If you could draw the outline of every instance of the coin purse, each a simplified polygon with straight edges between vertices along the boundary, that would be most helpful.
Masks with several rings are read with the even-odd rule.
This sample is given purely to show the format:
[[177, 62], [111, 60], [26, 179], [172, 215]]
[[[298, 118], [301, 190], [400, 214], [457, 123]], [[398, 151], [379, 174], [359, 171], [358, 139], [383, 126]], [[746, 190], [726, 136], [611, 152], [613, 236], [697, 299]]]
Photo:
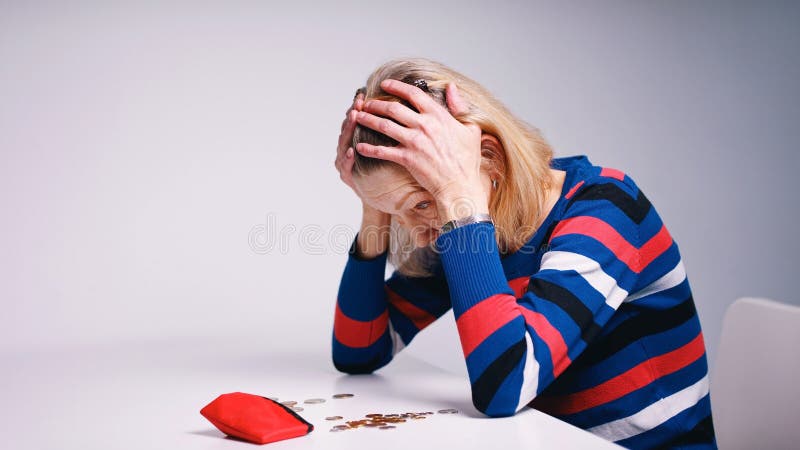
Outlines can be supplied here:
[[201, 414], [223, 433], [254, 443], [263, 444], [305, 435], [313, 431], [313, 426], [289, 408], [277, 402], [261, 396], [239, 392], [234, 392], [221, 395], [200, 410]]

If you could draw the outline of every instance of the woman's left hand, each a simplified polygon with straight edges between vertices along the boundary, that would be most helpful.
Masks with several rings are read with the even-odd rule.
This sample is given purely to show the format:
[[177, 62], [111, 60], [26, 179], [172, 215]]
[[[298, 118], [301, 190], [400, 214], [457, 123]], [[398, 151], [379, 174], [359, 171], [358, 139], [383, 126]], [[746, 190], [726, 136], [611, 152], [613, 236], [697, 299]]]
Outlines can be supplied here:
[[358, 123], [395, 139], [400, 144], [395, 147], [379, 146], [363, 143], [357, 145], [356, 150], [364, 156], [389, 160], [404, 166], [415, 180], [435, 198], [442, 222], [470, 214], [488, 212], [487, 200], [482, 183], [480, 170], [481, 158], [481, 130], [477, 125], [460, 123], [454, 116], [467, 112], [468, 106], [460, 96], [456, 84], [450, 83], [445, 90], [449, 111], [418, 87], [396, 80], [386, 79], [381, 84], [382, 89], [390, 94], [406, 100], [417, 109], [419, 113], [396, 101], [368, 100], [356, 115]]

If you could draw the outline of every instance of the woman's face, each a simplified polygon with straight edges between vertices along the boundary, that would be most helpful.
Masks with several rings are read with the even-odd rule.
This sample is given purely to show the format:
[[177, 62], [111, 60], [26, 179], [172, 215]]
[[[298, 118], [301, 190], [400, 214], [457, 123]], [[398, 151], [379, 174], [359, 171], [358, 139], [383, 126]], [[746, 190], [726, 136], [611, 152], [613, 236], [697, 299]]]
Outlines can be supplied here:
[[413, 241], [417, 247], [424, 247], [435, 241], [442, 223], [439, 222], [436, 204], [433, 196], [420, 186], [406, 170], [392, 167], [386, 167], [378, 169], [367, 175], [354, 176], [353, 180], [361, 195], [362, 201], [373, 208], [393, 216], [402, 227], [409, 232]]
[[[367, 175], [354, 176], [353, 180], [361, 195], [362, 200], [370, 207], [391, 215], [409, 234], [417, 247], [424, 247], [433, 243], [439, 235], [439, 230], [443, 224], [439, 218], [437, 205], [433, 196], [419, 185], [413, 177], [404, 169], [392, 167], [382, 167]], [[488, 195], [490, 182], [489, 177], [486, 173], [482, 173], [484, 188]]]

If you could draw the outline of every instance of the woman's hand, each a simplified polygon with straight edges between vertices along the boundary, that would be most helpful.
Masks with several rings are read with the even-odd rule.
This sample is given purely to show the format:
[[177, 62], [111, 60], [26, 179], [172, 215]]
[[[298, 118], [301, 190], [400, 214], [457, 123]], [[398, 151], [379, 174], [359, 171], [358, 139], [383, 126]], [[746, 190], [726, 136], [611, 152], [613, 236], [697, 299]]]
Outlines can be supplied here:
[[[367, 205], [362, 198], [362, 221], [358, 236], [357, 249], [360, 256], [366, 258], [372, 258], [384, 252], [388, 248], [390, 216]], [[338, 141], [335, 167], [339, 172], [341, 180], [352, 189], [355, 194], [360, 198], [362, 197], [352, 179], [352, 170], [354, 163], [354, 151], [351, 145], [356, 124], [355, 113], [361, 109], [364, 103], [364, 95], [361, 91], [354, 98], [353, 103], [347, 111], [346, 116], [342, 123], [340, 135]]]
[[419, 88], [401, 81], [388, 79], [382, 82], [381, 87], [388, 93], [406, 100], [417, 109], [419, 113], [398, 102], [374, 100], [367, 101], [361, 108], [353, 113], [358, 123], [393, 138], [400, 144], [396, 147], [378, 146], [360, 142], [355, 149], [365, 156], [390, 160], [404, 166], [420, 185], [436, 199], [440, 220], [446, 221], [470, 214], [488, 212], [487, 198], [482, 184], [480, 171], [481, 155], [481, 130], [476, 124], [463, 124], [452, 116], [467, 112], [468, 105], [460, 96], [454, 83], [448, 84], [446, 94], [449, 111]]
[[354, 151], [351, 146], [354, 132], [357, 123], [355, 119], [355, 114], [362, 109], [364, 102], [364, 94], [359, 91], [353, 99], [353, 103], [347, 111], [341, 126], [341, 131], [339, 136], [335, 161], [335, 166], [340, 175], [340, 179], [356, 193], [360, 199], [360, 195], [352, 179], [352, 170], [354, 162]]

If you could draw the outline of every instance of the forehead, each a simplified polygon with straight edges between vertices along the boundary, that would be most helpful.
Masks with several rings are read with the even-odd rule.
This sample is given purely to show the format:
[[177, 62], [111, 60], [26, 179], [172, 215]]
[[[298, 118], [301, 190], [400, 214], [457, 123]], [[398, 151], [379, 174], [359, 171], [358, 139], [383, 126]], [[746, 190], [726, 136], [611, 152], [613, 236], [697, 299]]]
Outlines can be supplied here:
[[361, 175], [354, 177], [354, 181], [358, 186], [364, 200], [376, 206], [385, 211], [389, 211], [401, 207], [404, 201], [412, 194], [423, 190], [413, 177], [404, 169], [384, 167], [375, 170], [367, 175]]

